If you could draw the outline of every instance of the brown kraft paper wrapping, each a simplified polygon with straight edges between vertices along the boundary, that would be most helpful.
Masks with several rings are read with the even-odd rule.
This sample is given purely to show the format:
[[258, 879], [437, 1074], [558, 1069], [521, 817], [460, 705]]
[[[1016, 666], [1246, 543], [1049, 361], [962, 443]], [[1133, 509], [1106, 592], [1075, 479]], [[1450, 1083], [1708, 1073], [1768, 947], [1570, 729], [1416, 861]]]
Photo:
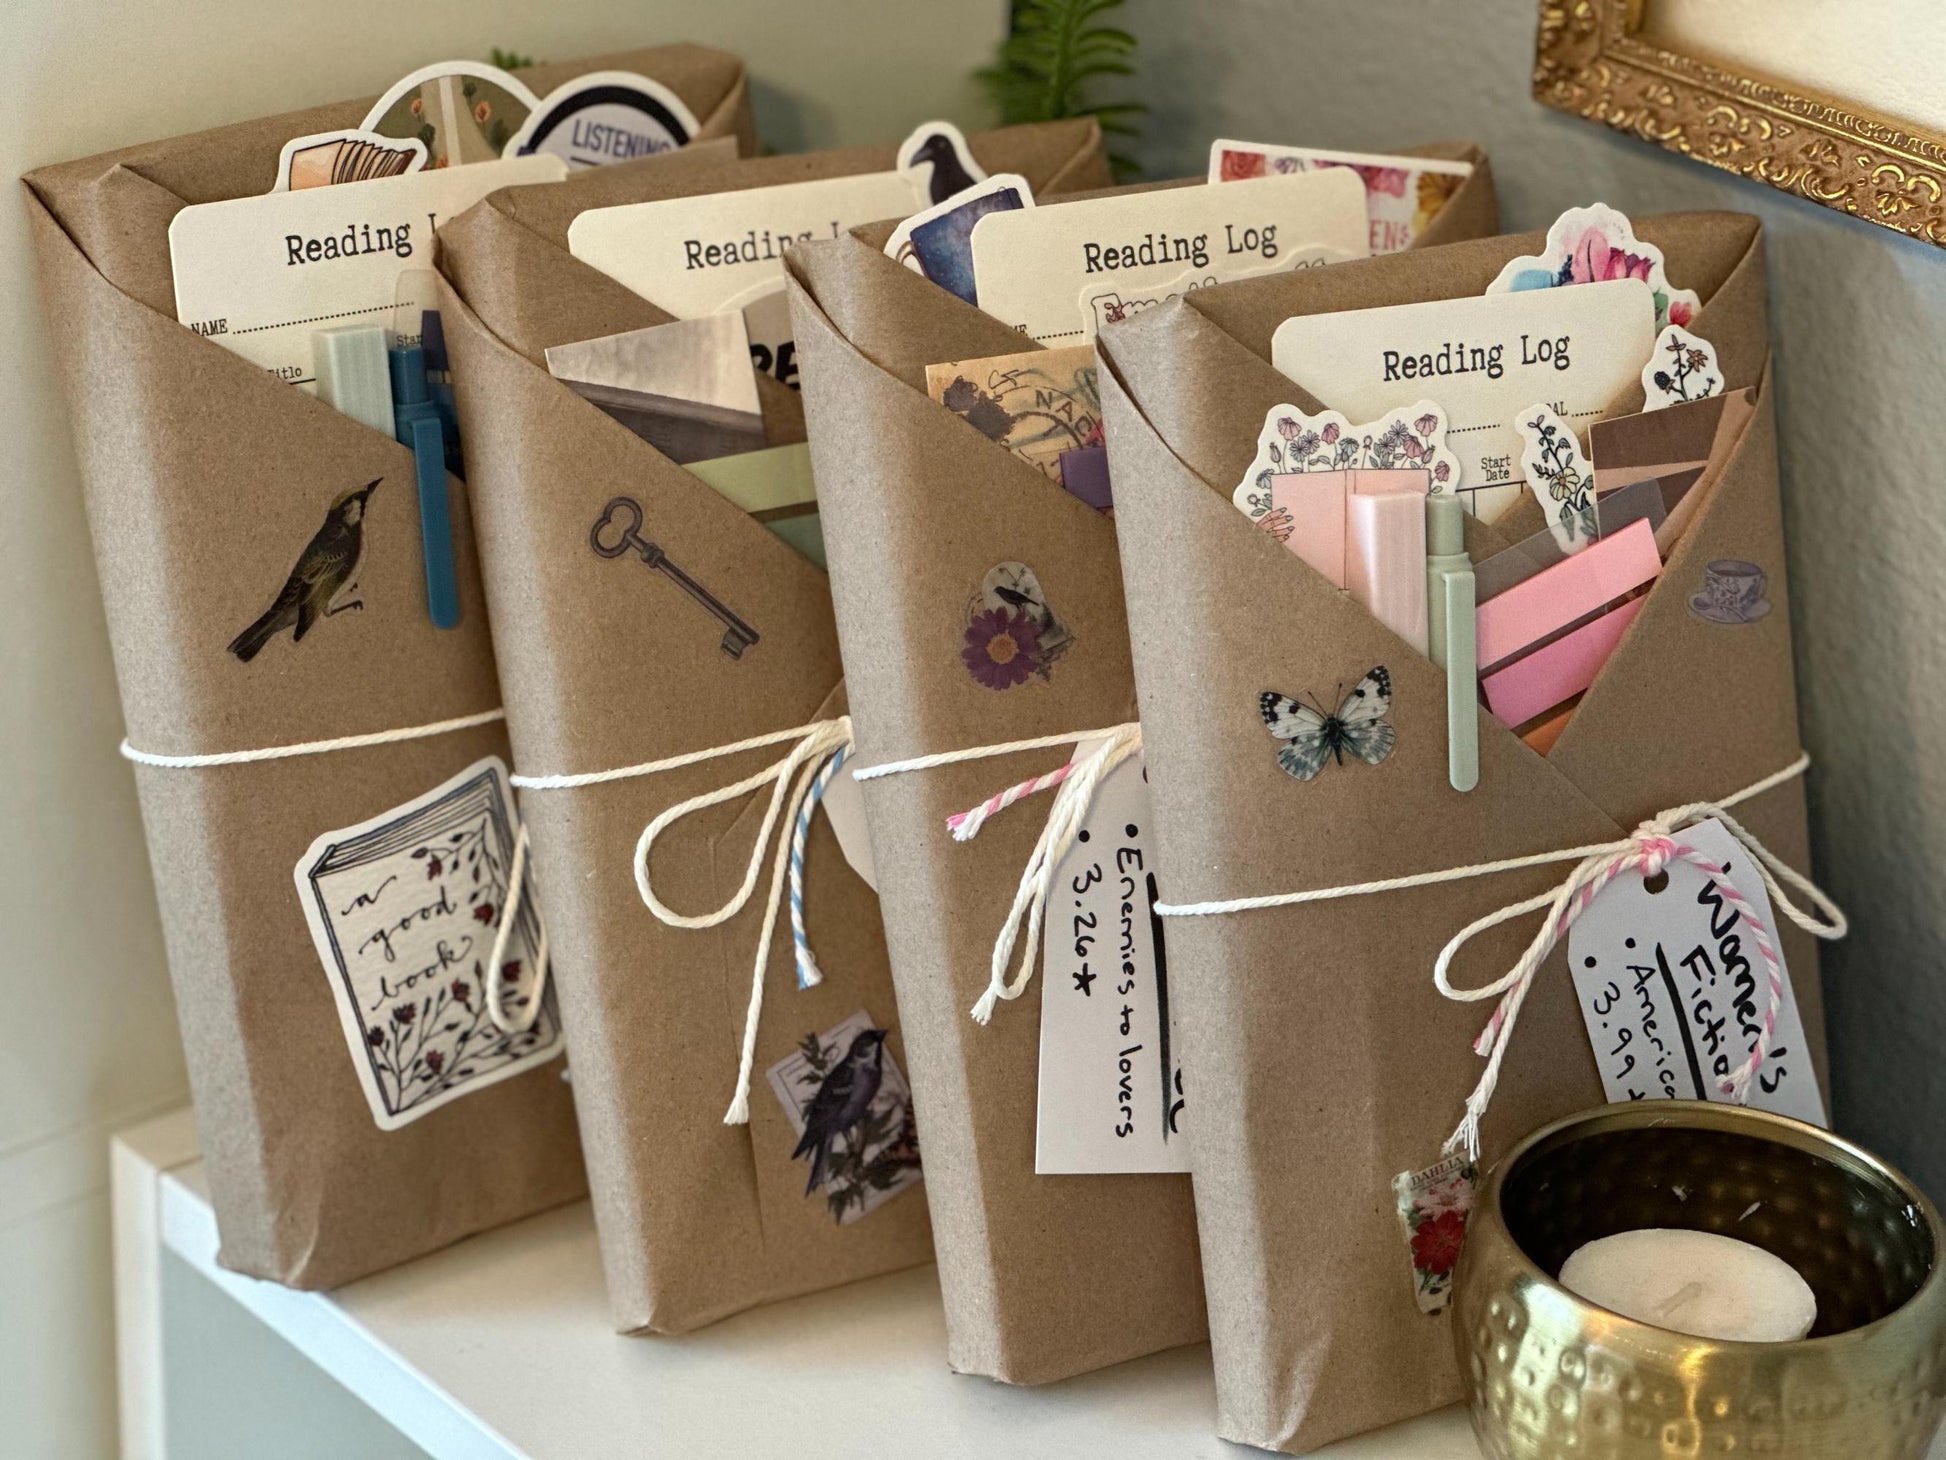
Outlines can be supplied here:
[[[287, 138], [358, 124], [370, 99], [139, 146], [33, 173], [25, 181], [56, 365], [68, 395], [130, 743], [166, 755], [242, 750], [422, 725], [493, 709], [499, 702], [463, 484], [449, 480], [462, 610], [457, 631], [436, 631], [427, 614], [411, 453], [176, 323], [167, 226], [182, 206], [268, 191]], [[558, 1061], [461, 1097], [390, 1133], [379, 1129], [367, 1104], [292, 879], [311, 839], [410, 801], [485, 756], [508, 757], [502, 726], [350, 751], [204, 769], [137, 768], [136, 772], [224, 1265], [304, 1288], [334, 1286], [582, 1194], [585, 1185], [568, 1090]], [[246, 665], [225, 648], [263, 609], [337, 495], [374, 479], [357, 583], [364, 610], [332, 616], [295, 645], [286, 631]], [[678, 46], [529, 72], [540, 91], [585, 70], [627, 66], [665, 80], [705, 119], [703, 135], [750, 135], [742, 63], [720, 52]]]
[[[1293, 315], [1481, 293], [1509, 258], [1541, 250], [1541, 235], [1489, 239], [1205, 291], [1103, 332], [1103, 394], [1165, 898], [1179, 904], [1335, 886], [1614, 839], [1666, 808], [1731, 795], [1799, 755], [1773, 422], [1763, 399], [1640, 614], [1547, 759], [1481, 709], [1479, 789], [1462, 795], [1447, 785], [1444, 675], [1231, 505], [1271, 405], [1320, 406], [1268, 364], [1273, 329]], [[1224, 1437], [1297, 1453], [1461, 1398], [1448, 1317], [1420, 1313], [1390, 1180], [1434, 1163], [1482, 1069], [1470, 1047], [1493, 1006], [1442, 999], [1430, 976], [1440, 946], [1470, 920], [1558, 883], [1566, 864], [1376, 896], [1167, 922], [1168, 958], [1198, 1113], [1192, 1157]], [[1714, 343], [1730, 390], [1763, 384], [1767, 355], [1762, 237], [1755, 218], [1717, 212], [1644, 219], [1637, 236], [1664, 249], [1670, 277], [1703, 297], [1692, 330]], [[1605, 1098], [1568, 976], [1565, 939], [1541, 969], [1524, 1007], [1482, 1135], [1484, 1163], [1538, 1124]], [[1391, 669], [1397, 748], [1381, 766], [1331, 766], [1307, 785], [1281, 771], [1257, 707], [1261, 690], [1329, 696], [1379, 663]], [[1755, 628], [1723, 630], [1688, 611], [1708, 561], [1728, 557], [1760, 563], [1777, 610]], [[1786, 863], [1808, 871], [1803, 784], [1794, 779], [1735, 812]], [[1787, 925], [1783, 941], [1821, 1084], [1824, 1056], [1815, 941]], [[1475, 988], [1507, 969], [1535, 930], [1527, 917], [1468, 947], [1453, 977]], [[1544, 525], [1531, 497], [1494, 525], [1466, 522], [1475, 561]], [[1619, 410], [1642, 408], [1639, 386]]]
[[[1022, 335], [882, 256], [883, 227], [794, 250], [788, 265], [813, 452], [861, 765], [1112, 725], [1132, 719], [1135, 706], [1114, 525], [926, 396], [926, 365], [1032, 349]], [[867, 781], [864, 787], [886, 927], [926, 1144], [928, 1179], [953, 1368], [1021, 1384], [1052, 1381], [1202, 1338], [1207, 1330], [1188, 1181], [1173, 1175], [1035, 1176], [1040, 982], [980, 1027], [967, 1012], [988, 983], [993, 944], [1047, 810], [1043, 801], [995, 818], [972, 843], [953, 842], [945, 818], [1061, 760], [1055, 749]], [[973, 681], [961, 660], [965, 604], [991, 568], [1007, 560], [1031, 566], [1074, 642], [1049, 675], [1000, 695]], [[1492, 179], [1477, 147], [1423, 149], [1476, 162], [1476, 171], [1428, 231], [1425, 242], [1490, 233], [1498, 226]]]
[[[516, 764], [527, 775], [607, 770], [720, 746], [846, 712], [826, 575], [735, 505], [547, 374], [546, 347], [666, 322], [671, 316], [568, 254], [567, 225], [585, 208], [891, 169], [896, 149], [886, 146], [730, 163], [681, 154], [495, 195], [440, 231], [447, 333], [478, 514], [477, 529]], [[866, 1010], [901, 1069], [906, 1061], [875, 895], [848, 865], [823, 814], [815, 817], [806, 856], [805, 923], [825, 981], [797, 989], [788, 924], [780, 920], [769, 961], [747, 1127], [726, 1126], [771, 868], [769, 854], [748, 905], [717, 929], [669, 928], [642, 904], [631, 866], [644, 824], [678, 801], [741, 779], [789, 752], [785, 743], [660, 774], [583, 788], [523, 792], [565, 1023], [613, 1318], [620, 1331], [685, 1332], [747, 1307], [928, 1261], [932, 1250], [926, 1200], [913, 1189], [840, 1226], [791, 1154], [797, 1138], [763, 1074], [804, 1040]], [[770, 793], [770, 786], [677, 822], [657, 840], [652, 865], [656, 893], [672, 908], [695, 915], [722, 905], [742, 881]], [[987, 169], [1023, 172], [1037, 188], [1101, 169], [1099, 136], [1088, 123], [977, 134], [970, 146]], [[760, 635], [736, 660], [720, 649], [725, 626], [635, 554], [607, 560], [592, 552], [589, 533], [611, 499], [626, 495], [642, 506], [642, 534]], [[796, 391], [757, 375], [771, 444], [804, 440]]]

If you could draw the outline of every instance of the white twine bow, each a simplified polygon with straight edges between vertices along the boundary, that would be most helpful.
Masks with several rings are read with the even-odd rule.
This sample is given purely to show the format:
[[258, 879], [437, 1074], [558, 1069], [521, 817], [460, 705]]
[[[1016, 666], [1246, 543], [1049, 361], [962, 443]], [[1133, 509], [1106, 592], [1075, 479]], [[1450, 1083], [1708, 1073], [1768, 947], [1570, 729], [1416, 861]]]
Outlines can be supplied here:
[[[778, 839], [768, 899], [757, 948], [734, 1097], [725, 1116], [725, 1124], [747, 1124], [751, 1081], [764, 992], [764, 977], [788, 873], [796, 939], [795, 959], [800, 986], [815, 984], [820, 977], [802, 929], [803, 837], [835, 769], [852, 746], [850, 717], [840, 716], [658, 761], [607, 771], [570, 775], [510, 778], [525, 789], [559, 789], [597, 784], [676, 769], [788, 741], [796, 742], [783, 758], [738, 781], [672, 805], [648, 823], [637, 842], [633, 859], [634, 878], [642, 901], [660, 921], [675, 928], [699, 929], [717, 926], [735, 917], [747, 904], [758, 882], [766, 852], [788, 801], [796, 832]], [[741, 885], [722, 906], [702, 914], [683, 914], [665, 904], [652, 887], [648, 863], [655, 838], [681, 818], [747, 794], [767, 784], [774, 787]]]
[[[1044, 737], [930, 755], [858, 770], [854, 779], [863, 780], [1058, 745], [1101, 740], [1088, 754], [1053, 771], [1005, 789], [974, 808], [948, 818], [948, 827], [956, 841], [971, 841], [990, 817], [1021, 800], [1049, 788], [1058, 788], [1047, 821], [1024, 868], [1012, 904], [994, 945], [989, 985], [971, 1009], [972, 1018], [983, 1025], [990, 1021], [998, 1000], [1016, 1000], [1030, 984], [1038, 959], [1040, 929], [1053, 879], [1084, 824], [1099, 782], [1142, 747], [1141, 726], [1133, 721], [1104, 730]], [[1010, 980], [1006, 972], [1025, 923], [1025, 936], [1019, 967]]]
[[[1471, 1159], [1479, 1158], [1479, 1126], [1494, 1092], [1518, 1014], [1542, 962], [1605, 886], [1626, 871], [1652, 876], [1680, 858], [1706, 871], [1749, 924], [1768, 971], [1767, 1007], [1755, 1043], [1742, 1065], [1722, 1081], [1722, 1092], [1742, 1104], [1767, 1055], [1783, 992], [1782, 967], [1771, 933], [1723, 870], [1676, 836], [1684, 828], [1715, 818], [1751, 855], [1774, 905], [1803, 930], [1826, 941], [1844, 937], [1848, 925], [1839, 907], [1809, 879], [1783, 863], [1727, 810], [1804, 773], [1811, 761], [1804, 753], [1788, 766], [1719, 801], [1701, 801], [1663, 811], [1620, 840], [1351, 885], [1194, 904], [1156, 904], [1154, 911], [1163, 916], [1203, 916], [1328, 900], [1433, 885], [1569, 861], [1577, 864], [1556, 887], [1478, 918], [1451, 938], [1435, 960], [1434, 981], [1442, 996], [1461, 1002], [1500, 1000], [1473, 1048], [1489, 1062], [1466, 1104], [1465, 1116], [1443, 1147], [1446, 1154], [1463, 1147]], [[1491, 983], [1476, 989], [1457, 989], [1448, 978], [1454, 956], [1475, 936], [1503, 922], [1546, 908], [1541, 928], [1512, 968]], [[1803, 910], [1784, 889], [1786, 884], [1813, 905], [1815, 917]]]

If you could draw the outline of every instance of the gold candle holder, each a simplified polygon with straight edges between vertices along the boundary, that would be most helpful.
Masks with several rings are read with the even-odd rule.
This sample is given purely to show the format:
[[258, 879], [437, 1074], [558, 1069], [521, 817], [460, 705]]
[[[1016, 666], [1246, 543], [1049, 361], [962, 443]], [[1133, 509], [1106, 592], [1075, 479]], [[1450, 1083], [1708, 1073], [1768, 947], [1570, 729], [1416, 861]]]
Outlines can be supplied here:
[[[1723, 1104], [1657, 1101], [1608, 1107], [1559, 1121], [1529, 1136], [1489, 1174], [1476, 1202], [1454, 1288], [1453, 1333], [1476, 1436], [1490, 1460], [1643, 1460], [1744, 1455], [1783, 1460], [1922, 1460], [1946, 1408], [1946, 1237], [1935, 1209], [1905, 1177], [1873, 1155], [1812, 1125]], [[1554, 1277], [1570, 1254], [1588, 1241], [1637, 1228], [1679, 1228], [1718, 1233], [1764, 1248], [1795, 1267], [1817, 1296], [1817, 1323], [1805, 1340], [1775, 1343], [1725, 1342], [1694, 1337], [1624, 1318], [1566, 1291]]]

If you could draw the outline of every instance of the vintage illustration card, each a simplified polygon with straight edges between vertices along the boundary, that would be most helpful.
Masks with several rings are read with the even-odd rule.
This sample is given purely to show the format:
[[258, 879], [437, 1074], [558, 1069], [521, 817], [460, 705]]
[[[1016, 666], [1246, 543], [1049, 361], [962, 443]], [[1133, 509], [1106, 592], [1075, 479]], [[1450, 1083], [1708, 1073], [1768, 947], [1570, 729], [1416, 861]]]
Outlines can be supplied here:
[[1343, 167], [1355, 171], [1365, 186], [1370, 225], [1370, 252], [1375, 256], [1409, 248], [1474, 170], [1468, 162], [1407, 156], [1386, 156], [1216, 139], [1211, 144], [1208, 182], [1217, 183]]
[[1087, 323], [1081, 303], [1086, 286], [1125, 289], [1170, 281], [1191, 269], [1225, 282], [1271, 265], [1288, 267], [1368, 256], [1368, 226], [1363, 185], [1350, 171], [1335, 169], [1312, 174], [1270, 177], [1220, 187], [1194, 186], [1093, 198], [992, 213], [980, 218], [972, 232], [973, 267], [980, 309], [1044, 344], [1069, 344], [1087, 337]]
[[862, 1008], [828, 1031], [808, 1031], [793, 1054], [769, 1068], [765, 1077], [798, 1138], [792, 1157], [806, 1163], [806, 1198], [820, 1195], [839, 1224], [859, 1221], [923, 1178], [909, 1082], [885, 1045], [886, 1032]]
[[294, 868], [297, 894], [333, 993], [350, 1054], [375, 1122], [385, 1131], [399, 1128], [460, 1097], [538, 1066], [562, 1052], [561, 1029], [549, 995], [528, 1029], [511, 1034], [498, 1029], [488, 1011], [488, 980], [502, 981], [504, 1010], [524, 1020], [537, 979], [536, 957], [543, 940], [530, 882], [499, 968], [487, 967], [504, 901], [517, 828], [505, 765], [490, 756], [413, 800], [352, 826], [319, 834]]
[[1102, 445], [1096, 357], [1092, 344], [972, 360], [940, 363], [927, 366], [928, 394], [1052, 480], [1073, 490], [1080, 484], [1068, 481], [1063, 462], [1073, 453]]
[[1292, 317], [1279, 326], [1272, 341], [1272, 365], [1328, 407], [1365, 422], [1425, 398], [1443, 407], [1460, 470], [1455, 489], [1482, 520], [1492, 521], [1523, 495], [1522, 440], [1515, 422], [1518, 413], [1541, 401], [1581, 433], [1609, 414], [1614, 401], [1637, 383], [1654, 341], [1654, 311], [1647, 284], [1627, 278], [1569, 289], [1490, 294]]
[[558, 181], [566, 176], [567, 164], [558, 157], [538, 155], [457, 167], [431, 167], [390, 177], [266, 193], [184, 207], [168, 228], [177, 315], [182, 323], [292, 384], [314, 390], [313, 335], [321, 324], [390, 323], [400, 274], [412, 269], [430, 269], [435, 227], [500, 187]]

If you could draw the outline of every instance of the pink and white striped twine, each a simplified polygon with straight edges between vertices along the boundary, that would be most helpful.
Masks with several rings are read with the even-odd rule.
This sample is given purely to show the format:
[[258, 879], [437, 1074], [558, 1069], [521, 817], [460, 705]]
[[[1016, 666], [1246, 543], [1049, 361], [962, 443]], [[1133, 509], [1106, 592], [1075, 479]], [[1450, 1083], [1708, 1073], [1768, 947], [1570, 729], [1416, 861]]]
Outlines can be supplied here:
[[1055, 770], [1019, 783], [996, 794], [978, 806], [947, 817], [947, 825], [955, 840], [964, 842], [974, 839], [987, 819], [1022, 799], [1058, 786], [1074, 773], [1080, 762], [1072, 759]]

